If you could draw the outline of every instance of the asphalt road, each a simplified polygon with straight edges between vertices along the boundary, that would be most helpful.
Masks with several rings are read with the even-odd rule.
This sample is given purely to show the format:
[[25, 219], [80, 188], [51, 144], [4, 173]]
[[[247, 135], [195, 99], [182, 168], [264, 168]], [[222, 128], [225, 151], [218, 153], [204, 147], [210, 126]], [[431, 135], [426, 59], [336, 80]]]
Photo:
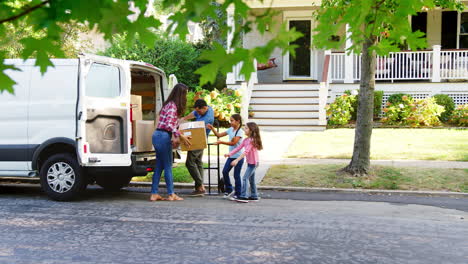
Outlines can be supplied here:
[[48, 200], [39, 190], [38, 185], [4, 185], [0, 184], [0, 263], [445, 263], [468, 263], [468, 198], [411, 197], [343, 194], [339, 195], [325, 194], [265, 192], [261, 201], [257, 203], [242, 204], [225, 200], [216, 196], [207, 196], [203, 198], [187, 198], [182, 202], [148, 202], [147, 189], [132, 189], [119, 193], [109, 193], [96, 188], [90, 188], [82, 200], [73, 202], [56, 202]]

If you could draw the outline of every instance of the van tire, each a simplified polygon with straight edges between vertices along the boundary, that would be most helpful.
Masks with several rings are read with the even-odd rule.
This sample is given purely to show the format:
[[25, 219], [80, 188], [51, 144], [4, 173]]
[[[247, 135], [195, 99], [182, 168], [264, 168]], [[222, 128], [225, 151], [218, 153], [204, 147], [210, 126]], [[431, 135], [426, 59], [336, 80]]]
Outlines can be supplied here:
[[68, 201], [77, 198], [86, 188], [88, 181], [85, 174], [75, 158], [72, 154], [64, 153], [56, 154], [49, 157], [43, 164], [40, 169], [40, 182], [42, 190], [53, 200], [62, 201]]
[[123, 173], [117, 173], [113, 174], [102, 174], [98, 176], [96, 176], [96, 183], [103, 188], [108, 191], [117, 191], [123, 188], [124, 187], [128, 186], [133, 176], [131, 174]]

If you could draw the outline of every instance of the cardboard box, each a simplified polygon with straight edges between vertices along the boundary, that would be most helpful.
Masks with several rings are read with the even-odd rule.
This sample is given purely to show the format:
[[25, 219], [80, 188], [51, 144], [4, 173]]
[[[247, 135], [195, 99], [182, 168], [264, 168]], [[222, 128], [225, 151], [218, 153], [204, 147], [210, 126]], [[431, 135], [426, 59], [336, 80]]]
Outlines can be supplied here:
[[133, 130], [132, 133], [134, 147], [133, 151], [137, 152], [141, 152], [154, 151], [152, 143], [152, 135], [155, 129], [155, 122], [150, 120], [136, 120], [132, 122], [132, 126]]
[[131, 95], [131, 100], [130, 104], [131, 104], [132, 117], [132, 121], [138, 120], [142, 120], [143, 119], [142, 108], [142, 96], [136, 95]]
[[198, 150], [205, 149], [207, 146], [207, 142], [205, 122], [203, 121], [198, 121], [194, 122], [188, 122], [180, 124], [179, 129], [182, 135], [189, 136], [191, 137], [190, 142], [193, 144], [189, 147], [186, 145], [181, 143], [181, 150], [183, 151]]

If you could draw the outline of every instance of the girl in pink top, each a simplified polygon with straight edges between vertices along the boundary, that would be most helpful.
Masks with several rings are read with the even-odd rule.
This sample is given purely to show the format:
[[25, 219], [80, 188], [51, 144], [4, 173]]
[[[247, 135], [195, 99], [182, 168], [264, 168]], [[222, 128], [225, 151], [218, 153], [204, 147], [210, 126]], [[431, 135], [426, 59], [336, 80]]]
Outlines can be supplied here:
[[[259, 129], [257, 124], [253, 122], [248, 122], [244, 128], [244, 132], [247, 137], [242, 143], [228, 154], [225, 155], [225, 157], [229, 157], [241, 150], [244, 147], [244, 152], [236, 159], [231, 163], [232, 167], [236, 166], [239, 161], [245, 157], [247, 161], [248, 166], [246, 171], [242, 180], [242, 184], [241, 195], [235, 200], [237, 201], [246, 203], [250, 201], [259, 201], [255, 180], [255, 171], [258, 166], [259, 158], [258, 151], [263, 149], [262, 142]], [[250, 183], [251, 191], [250, 197], [247, 197], [247, 185], [248, 181]]]

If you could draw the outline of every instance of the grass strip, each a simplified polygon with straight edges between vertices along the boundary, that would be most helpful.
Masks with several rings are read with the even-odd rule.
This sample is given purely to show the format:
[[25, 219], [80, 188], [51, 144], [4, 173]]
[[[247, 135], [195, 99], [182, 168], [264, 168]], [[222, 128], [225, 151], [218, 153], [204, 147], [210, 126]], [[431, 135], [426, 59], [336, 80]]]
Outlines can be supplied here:
[[468, 169], [417, 168], [409, 167], [372, 166], [369, 177], [354, 177], [338, 171], [346, 165], [342, 164], [327, 164], [325, 165], [275, 165], [270, 168], [260, 185], [276, 186], [311, 187], [340, 188], [384, 189], [387, 190], [415, 190], [426, 191], [430, 190], [439, 191], [468, 192]]

